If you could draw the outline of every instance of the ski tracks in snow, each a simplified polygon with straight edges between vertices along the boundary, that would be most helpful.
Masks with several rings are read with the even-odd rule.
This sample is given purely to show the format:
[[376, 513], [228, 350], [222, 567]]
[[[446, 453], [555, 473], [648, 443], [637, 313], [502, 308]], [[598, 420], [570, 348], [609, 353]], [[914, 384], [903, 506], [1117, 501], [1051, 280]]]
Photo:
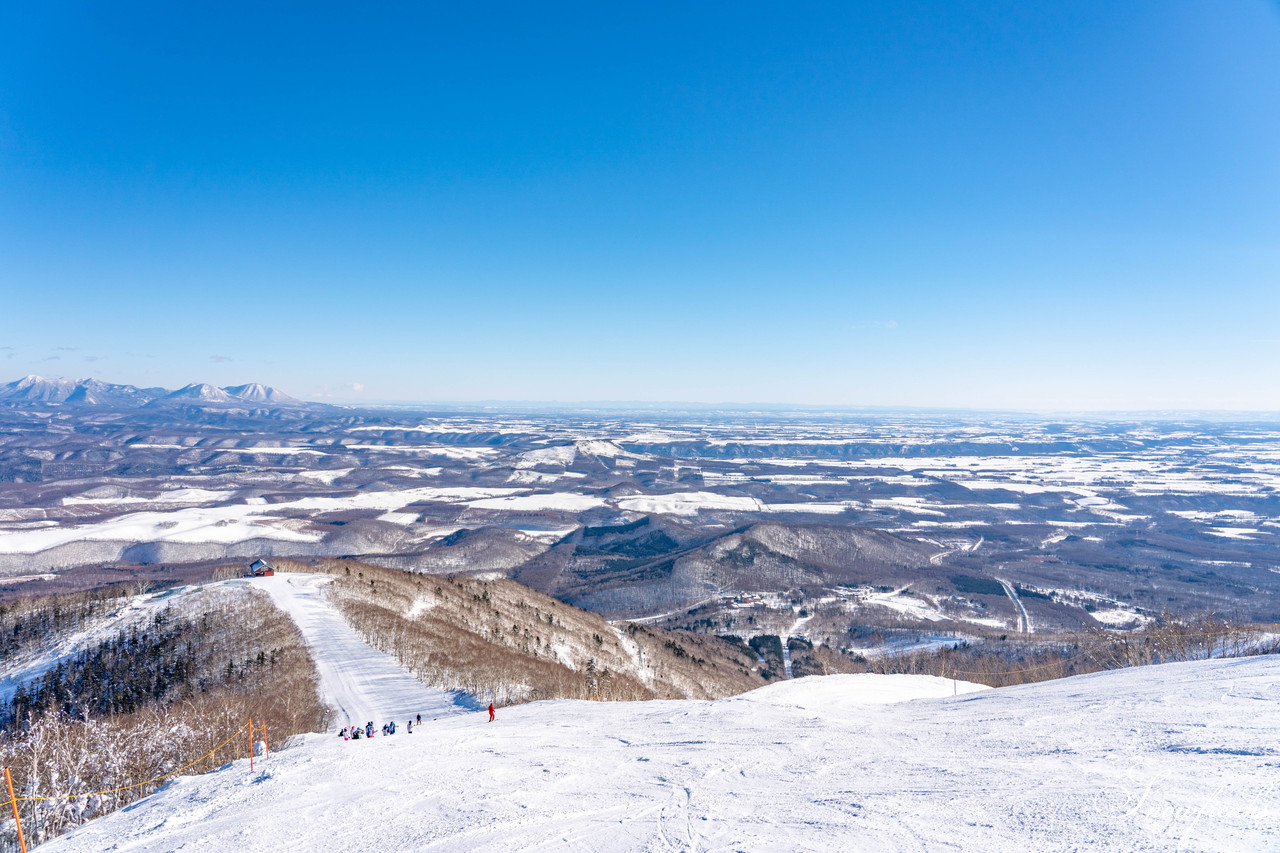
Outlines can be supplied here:
[[268, 578], [253, 579], [252, 584], [268, 593], [274, 603], [294, 620], [309, 647], [318, 672], [322, 697], [336, 712], [329, 730], [336, 732], [345, 725], [362, 725], [371, 719], [378, 725], [390, 720], [404, 722], [418, 714], [431, 718], [480, 708], [478, 704], [464, 695], [426, 687], [389, 656], [366, 644], [328, 600], [324, 588], [331, 579], [326, 575], [285, 573]]

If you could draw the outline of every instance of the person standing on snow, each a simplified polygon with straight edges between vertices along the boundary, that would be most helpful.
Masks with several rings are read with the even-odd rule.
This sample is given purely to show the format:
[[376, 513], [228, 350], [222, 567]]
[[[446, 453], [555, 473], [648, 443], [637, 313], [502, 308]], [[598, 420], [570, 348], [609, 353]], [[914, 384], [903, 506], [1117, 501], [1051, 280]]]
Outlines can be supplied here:
[[495, 718], [495, 705], [491, 702], [488, 707], [489, 718], [488, 722], [493, 722]]

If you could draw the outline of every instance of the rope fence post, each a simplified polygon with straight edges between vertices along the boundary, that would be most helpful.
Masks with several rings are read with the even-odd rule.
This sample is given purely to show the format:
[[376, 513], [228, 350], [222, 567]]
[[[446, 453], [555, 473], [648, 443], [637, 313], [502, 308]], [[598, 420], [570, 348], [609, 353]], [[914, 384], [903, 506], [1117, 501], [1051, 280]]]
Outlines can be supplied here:
[[249, 717], [247, 730], [248, 734], [248, 747], [250, 767], [252, 773], [254, 769], [254, 754], [253, 731], [253, 726], [252, 719]]
[[21, 822], [15, 793], [9, 768], [5, 766], [4, 771], [4, 776], [13, 812], [18, 840], [21, 853], [27, 853], [27, 849]]

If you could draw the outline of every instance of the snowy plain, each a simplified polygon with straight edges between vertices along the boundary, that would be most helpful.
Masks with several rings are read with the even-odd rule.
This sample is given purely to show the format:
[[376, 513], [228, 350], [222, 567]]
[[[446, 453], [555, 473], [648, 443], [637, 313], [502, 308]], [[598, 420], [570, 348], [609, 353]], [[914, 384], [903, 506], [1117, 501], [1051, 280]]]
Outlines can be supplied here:
[[40, 847], [41, 851], [315, 851], [319, 853], [498, 850], [667, 851], [1070, 851], [1280, 851], [1280, 659], [1274, 656], [1197, 662], [1123, 670], [997, 690], [926, 676], [851, 675], [799, 678], [726, 700], [607, 703], [554, 700], [501, 709], [493, 724], [457, 697], [422, 687], [342, 625], [321, 594], [321, 579], [287, 576], [257, 582], [295, 618], [317, 653], [325, 694], [359, 721], [423, 712], [424, 724], [413, 733], [348, 742], [330, 733], [304, 736], [258, 764], [253, 774], [242, 760], [202, 777], [178, 778], [153, 796]]

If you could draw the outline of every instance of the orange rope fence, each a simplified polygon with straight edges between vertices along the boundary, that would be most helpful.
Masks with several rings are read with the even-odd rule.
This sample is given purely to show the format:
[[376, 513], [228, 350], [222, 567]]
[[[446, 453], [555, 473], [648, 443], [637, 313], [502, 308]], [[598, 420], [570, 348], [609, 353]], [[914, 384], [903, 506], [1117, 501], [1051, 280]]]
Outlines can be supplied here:
[[[28, 802], [62, 801], [116, 793], [152, 785], [177, 775], [212, 756], [229, 745], [243, 733], [248, 731], [248, 753], [251, 773], [253, 769], [254, 749], [253, 733], [254, 723], [251, 717], [247, 722], [219, 744], [197, 758], [173, 770], [144, 781], [116, 788], [73, 794], [32, 797], [16, 797], [9, 768], [4, 768], [4, 777], [10, 799], [0, 806], [8, 805], [12, 807], [18, 840], [21, 853], [26, 853], [27, 850], [17, 803]], [[265, 722], [259, 721], [265, 744], [266, 730]]]

